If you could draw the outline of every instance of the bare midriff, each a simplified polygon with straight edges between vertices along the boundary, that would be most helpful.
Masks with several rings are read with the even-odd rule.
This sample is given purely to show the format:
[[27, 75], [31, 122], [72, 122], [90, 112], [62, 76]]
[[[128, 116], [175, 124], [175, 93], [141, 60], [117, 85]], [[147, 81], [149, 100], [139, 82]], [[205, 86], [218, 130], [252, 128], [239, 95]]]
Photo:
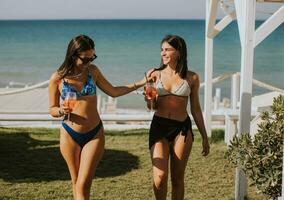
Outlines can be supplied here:
[[77, 99], [75, 107], [70, 116], [70, 123], [69, 121], [65, 121], [73, 130], [79, 133], [85, 133], [93, 129], [100, 121], [101, 120], [97, 110], [97, 98], [96, 94], [91, 96], [84, 96], [80, 97]]
[[157, 108], [155, 114], [157, 116], [163, 117], [165, 118], [172, 119], [176, 120], [181, 121], [185, 120], [188, 114], [187, 111], [188, 97], [183, 97], [172, 95], [168, 95], [166, 96], [158, 97], [157, 100], [156, 104]]

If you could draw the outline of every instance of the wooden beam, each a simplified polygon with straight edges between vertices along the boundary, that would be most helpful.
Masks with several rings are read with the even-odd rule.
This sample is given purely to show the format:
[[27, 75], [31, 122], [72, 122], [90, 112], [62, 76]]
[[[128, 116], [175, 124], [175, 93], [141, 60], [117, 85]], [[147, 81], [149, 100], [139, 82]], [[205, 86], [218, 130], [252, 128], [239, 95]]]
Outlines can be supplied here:
[[284, 3], [284, 0], [257, 0], [257, 2], [263, 3], [267, 2], [276, 3]]
[[220, 0], [209, 0], [207, 8], [207, 14], [206, 21], [207, 19], [206, 30], [206, 36], [210, 38], [214, 38], [212, 37], [214, 34], [214, 28], [216, 20], [217, 11], [218, 5], [218, 1]]
[[227, 15], [215, 25], [213, 33], [212, 32], [210, 36], [213, 38], [215, 37], [225, 28], [235, 19], [236, 19], [236, 13], [237, 12], [233, 11], [231, 12]]
[[260, 43], [269, 35], [279, 26], [284, 22], [284, 5], [282, 5], [276, 12], [265, 21], [262, 25], [258, 27], [255, 33], [254, 47], [255, 47]]
[[241, 43], [241, 47], [243, 46], [244, 40], [243, 35], [245, 35], [241, 33], [243, 33], [243, 19], [244, 21], [243, 8], [241, 2], [239, 0], [235, 0], [234, 2], [235, 6], [237, 21], [238, 28], [239, 32], [240, 42]]
[[206, 27], [207, 28], [206, 35], [209, 38], [213, 38], [215, 37], [226, 27], [236, 18], [236, 13], [237, 12], [233, 11], [228, 14], [221, 20], [216, 24], [216, 20], [218, 3], [219, 0], [210, 0], [210, 2], [208, 2], [209, 9], [208, 12], [208, 17]]

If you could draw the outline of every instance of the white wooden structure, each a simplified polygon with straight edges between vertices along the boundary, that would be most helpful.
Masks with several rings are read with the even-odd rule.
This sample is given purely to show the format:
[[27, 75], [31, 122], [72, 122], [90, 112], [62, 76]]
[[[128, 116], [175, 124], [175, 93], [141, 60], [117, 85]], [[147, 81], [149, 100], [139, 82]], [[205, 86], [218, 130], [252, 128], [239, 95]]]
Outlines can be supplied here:
[[[256, 0], [234, 0], [235, 10], [230, 12], [221, 20], [216, 25], [215, 23], [219, 0], [206, 0], [206, 28], [205, 51], [205, 95], [204, 110], [206, 127], [209, 135], [211, 135], [211, 115], [212, 89], [213, 55], [213, 39], [219, 33], [236, 18], [237, 18], [239, 32], [241, 45], [241, 64], [240, 87], [240, 97], [239, 120], [238, 135], [239, 135], [245, 132], [250, 132], [251, 104], [252, 89], [253, 69], [254, 48], [279, 26], [284, 20], [284, 5], [279, 4], [282, 6], [260, 26], [255, 31], [255, 26]], [[236, 173], [235, 196], [235, 200], [243, 200], [246, 195], [246, 179], [243, 172], [237, 168]], [[259, 2], [273, 2], [284, 3], [284, 0], [259, 0]]]

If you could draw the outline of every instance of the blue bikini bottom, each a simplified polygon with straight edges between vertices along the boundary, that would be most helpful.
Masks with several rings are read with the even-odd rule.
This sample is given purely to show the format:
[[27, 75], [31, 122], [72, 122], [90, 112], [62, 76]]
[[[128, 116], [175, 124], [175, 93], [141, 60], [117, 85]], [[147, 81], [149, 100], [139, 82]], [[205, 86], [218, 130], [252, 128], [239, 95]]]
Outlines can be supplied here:
[[99, 131], [102, 127], [103, 125], [101, 120], [98, 125], [93, 129], [90, 131], [86, 133], [79, 133], [75, 131], [63, 121], [62, 124], [63, 127], [66, 131], [72, 138], [75, 142], [81, 146], [82, 149], [86, 143], [87, 144], [90, 141], [97, 135]]

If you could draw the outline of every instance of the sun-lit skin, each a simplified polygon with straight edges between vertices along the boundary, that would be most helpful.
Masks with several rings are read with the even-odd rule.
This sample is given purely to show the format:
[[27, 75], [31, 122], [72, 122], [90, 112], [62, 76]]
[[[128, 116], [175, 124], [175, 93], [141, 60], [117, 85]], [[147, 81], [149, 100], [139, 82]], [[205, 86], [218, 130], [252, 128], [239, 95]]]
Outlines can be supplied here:
[[[140, 80], [123, 86], [113, 86], [105, 77], [96, 64], [91, 63], [96, 57], [95, 45], [89, 37], [84, 35], [79, 35], [71, 40], [68, 46], [66, 57], [62, 65], [51, 75], [49, 85], [49, 113], [54, 117], [58, 117], [69, 116], [65, 122], [70, 128], [79, 135], [87, 133], [94, 130], [102, 122], [97, 107], [97, 96], [96, 92], [83, 95], [81, 92], [84, 88], [88, 80], [92, 79], [92, 87], [98, 88], [106, 94], [112, 97], [116, 97], [124, 95], [137, 89], [146, 83], [146, 77]], [[105, 139], [103, 126], [98, 129], [94, 137], [81, 146], [71, 137], [70, 133], [61, 125], [60, 132], [60, 151], [68, 166], [68, 169], [71, 176], [73, 192], [73, 196], [75, 200], [90, 199], [90, 189], [97, 166], [104, 153]], [[77, 98], [73, 109], [63, 105], [60, 100], [63, 92], [62, 89], [64, 84], [68, 84], [74, 90], [82, 94]]]
[[179, 53], [169, 44], [169, 43], [165, 42], [162, 44], [161, 51], [161, 56], [164, 64], [167, 65], [171, 66], [171, 67], [175, 68], [175, 67], [177, 63], [177, 58]]
[[[163, 76], [169, 80], [164, 82], [164, 87], [169, 91], [173, 90], [180, 85], [181, 82], [183, 81], [175, 71], [174, 71], [176, 67], [177, 63], [177, 59], [179, 55], [179, 52], [172, 47], [169, 43], [165, 42], [162, 44], [161, 51], [161, 56], [163, 63], [163, 64], [167, 66], [164, 70], [164, 72], [165, 72]], [[158, 109], [156, 110], [156, 114], [160, 116], [163, 116], [172, 117], [179, 120], [183, 120], [187, 115], [186, 107], [188, 100], [188, 98], [180, 97], [170, 95], [161, 98], [157, 98], [157, 105], [159, 105]]]
[[[201, 109], [199, 101], [199, 86], [200, 82], [197, 74], [187, 69], [187, 59], [186, 44], [182, 38], [175, 36], [167, 36], [163, 41], [161, 45], [161, 64], [159, 68], [155, 68], [148, 71], [148, 76], [152, 78], [156, 83], [160, 82], [164, 90], [165, 90], [170, 94], [166, 95], [162, 95], [151, 101], [146, 99], [147, 107], [153, 106], [155, 110], [154, 115], [169, 120], [174, 120], [182, 122], [188, 117], [187, 107], [189, 100], [191, 113], [202, 137], [202, 147], [203, 145], [202, 155], [207, 156], [209, 152], [209, 145], [205, 128]], [[185, 141], [185, 136], [179, 133], [174, 140], [168, 140], [166, 137], [158, 138], [152, 146], [150, 146], [150, 154], [152, 162], [153, 172], [153, 188], [156, 200], [165, 200], [167, 196], [167, 183], [169, 178], [171, 179], [172, 187], [172, 200], [181, 200], [184, 196], [184, 176], [185, 170], [191, 149], [193, 140], [190, 130], [187, 133], [187, 137]], [[187, 96], [177, 95], [171, 92], [177, 90], [185, 80], [190, 88], [190, 94]], [[165, 130], [169, 129], [166, 124], [163, 124], [153, 120], [151, 126], [165, 126]], [[150, 128], [149, 134], [155, 135], [155, 132], [151, 132], [151, 130], [157, 130]], [[168, 134], [167, 132], [162, 134]], [[168, 177], [170, 173], [171, 177]], [[172, 45], [176, 47], [175, 49]]]

